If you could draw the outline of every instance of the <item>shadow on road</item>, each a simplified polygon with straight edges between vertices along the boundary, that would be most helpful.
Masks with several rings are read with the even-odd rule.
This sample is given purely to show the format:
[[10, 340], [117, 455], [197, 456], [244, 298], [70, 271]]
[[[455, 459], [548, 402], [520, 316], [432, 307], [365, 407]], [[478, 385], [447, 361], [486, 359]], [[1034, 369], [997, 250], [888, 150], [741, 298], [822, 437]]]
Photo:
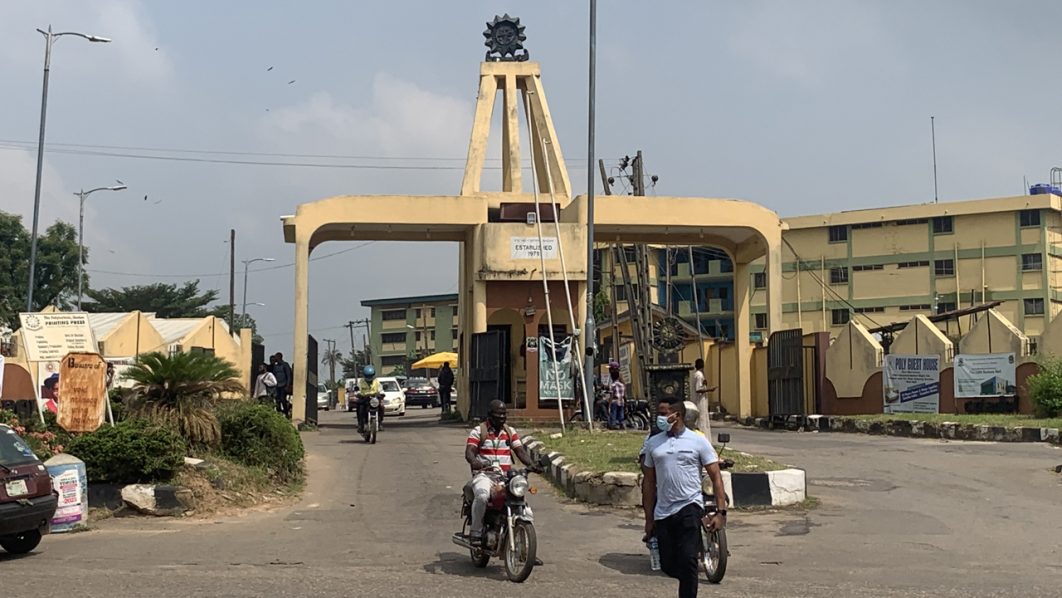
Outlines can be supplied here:
[[650, 566], [648, 553], [640, 554], [618, 553], [608, 553], [599, 558], [599, 563], [603, 566], [626, 575], [636, 575], [653, 576], [662, 575], [661, 573], [652, 571]]
[[439, 553], [438, 558], [435, 562], [424, 565], [422, 569], [429, 574], [442, 574], [496, 581], [500, 583], [508, 583], [503, 568], [494, 560], [484, 569], [475, 568], [468, 554], [453, 552]]

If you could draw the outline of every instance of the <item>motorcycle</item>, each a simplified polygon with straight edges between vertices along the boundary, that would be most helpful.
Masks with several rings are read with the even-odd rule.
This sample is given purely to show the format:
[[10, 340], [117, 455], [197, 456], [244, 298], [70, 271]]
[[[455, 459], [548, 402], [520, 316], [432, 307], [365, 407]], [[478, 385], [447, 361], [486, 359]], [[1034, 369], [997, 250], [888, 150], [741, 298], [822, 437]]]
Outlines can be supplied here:
[[[729, 553], [725, 528], [717, 530], [710, 530], [706, 522], [707, 518], [718, 512], [718, 504], [713, 494], [705, 493], [705, 513], [706, 517], [701, 526], [702, 550], [699, 555], [699, 559], [704, 570], [706, 578], [710, 583], [716, 584], [720, 583], [725, 575]], [[720, 468], [725, 470], [734, 467], [734, 460], [724, 459], [720, 463]], [[730, 434], [721, 432], [718, 436], [719, 443], [724, 445], [730, 441]]]
[[[623, 425], [624, 429], [645, 431], [649, 429], [650, 423], [648, 401], [629, 399], [625, 401], [625, 417]], [[593, 409], [594, 413], [594, 421], [607, 425], [610, 395], [608, 389], [598, 391]], [[576, 424], [585, 420], [581, 401], [576, 411], [569, 420]]]
[[503, 475], [499, 475], [490, 496], [484, 520], [484, 541], [482, 546], [472, 544], [469, 533], [471, 528], [472, 498], [464, 491], [461, 514], [463, 521], [462, 531], [453, 535], [453, 543], [469, 550], [474, 567], [485, 568], [492, 556], [502, 558], [507, 578], [514, 583], [521, 583], [528, 578], [537, 562], [537, 538], [531, 509], [526, 505], [526, 495], [535, 493], [528, 480], [528, 470], [511, 470]]
[[[362, 432], [362, 435], [365, 441], [370, 444], [375, 444], [377, 439], [377, 435], [380, 429], [379, 412], [379, 408], [384, 394], [379, 394], [368, 399], [368, 405], [366, 425]], [[367, 395], [358, 395], [358, 400], [365, 400]]]

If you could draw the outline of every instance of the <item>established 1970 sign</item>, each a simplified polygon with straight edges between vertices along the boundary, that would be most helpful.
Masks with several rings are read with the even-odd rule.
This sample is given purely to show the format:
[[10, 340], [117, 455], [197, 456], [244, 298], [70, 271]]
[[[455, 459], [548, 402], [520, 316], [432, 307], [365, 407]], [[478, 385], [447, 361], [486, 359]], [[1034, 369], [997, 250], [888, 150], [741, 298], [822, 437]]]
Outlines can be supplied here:
[[511, 259], [533, 259], [537, 260], [543, 257], [546, 259], [556, 259], [558, 254], [557, 243], [557, 237], [542, 237], [541, 245], [537, 237], [511, 237]]
[[89, 320], [88, 314], [82, 313], [20, 313], [21, 333], [29, 362], [58, 362], [67, 354], [72, 352], [97, 353]]

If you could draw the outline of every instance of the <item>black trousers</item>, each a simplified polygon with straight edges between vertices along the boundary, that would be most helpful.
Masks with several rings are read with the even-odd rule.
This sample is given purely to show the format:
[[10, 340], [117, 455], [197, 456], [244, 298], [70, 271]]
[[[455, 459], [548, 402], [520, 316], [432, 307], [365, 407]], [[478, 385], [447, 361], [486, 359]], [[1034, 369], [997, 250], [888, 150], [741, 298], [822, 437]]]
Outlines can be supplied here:
[[656, 535], [659, 545], [661, 568], [668, 576], [679, 580], [679, 598], [695, 598], [698, 593], [699, 574], [698, 555], [702, 547], [701, 530], [701, 522], [704, 512], [702, 508], [695, 503], [691, 503], [675, 514], [665, 519], [656, 521]]
[[440, 387], [439, 390], [440, 402], [443, 413], [449, 413], [451, 405], [451, 393], [452, 391], [450, 387]]

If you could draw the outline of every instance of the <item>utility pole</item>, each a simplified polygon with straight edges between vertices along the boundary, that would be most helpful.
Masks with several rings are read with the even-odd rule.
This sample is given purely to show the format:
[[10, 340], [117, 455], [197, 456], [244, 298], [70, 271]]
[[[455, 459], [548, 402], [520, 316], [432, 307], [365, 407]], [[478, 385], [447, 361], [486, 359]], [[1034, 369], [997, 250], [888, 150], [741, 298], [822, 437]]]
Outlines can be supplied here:
[[229, 320], [230, 334], [234, 332], [235, 324], [234, 313], [235, 315], [235, 229], [230, 229], [230, 287]]
[[[609, 271], [609, 290], [610, 302], [612, 342], [612, 358], [615, 362], [619, 363], [619, 349], [620, 337], [618, 325], [617, 302], [615, 276], [616, 257], [615, 252], [616, 244], [609, 244], [607, 249], [608, 255]], [[600, 175], [602, 180], [603, 191], [606, 196], [612, 196], [611, 181], [607, 175], [604, 160], [600, 159], [598, 163]], [[626, 383], [630, 383], [629, 379]]]
[[939, 201], [937, 177], [937, 164], [935, 140], [935, 116], [931, 116], [931, 136], [932, 142], [933, 164], [934, 186], [934, 203], [938, 203]]
[[336, 340], [332, 339], [321, 339], [329, 345], [328, 354], [328, 360], [330, 371], [330, 379], [334, 387], [336, 381], [335, 374], [335, 350]]

